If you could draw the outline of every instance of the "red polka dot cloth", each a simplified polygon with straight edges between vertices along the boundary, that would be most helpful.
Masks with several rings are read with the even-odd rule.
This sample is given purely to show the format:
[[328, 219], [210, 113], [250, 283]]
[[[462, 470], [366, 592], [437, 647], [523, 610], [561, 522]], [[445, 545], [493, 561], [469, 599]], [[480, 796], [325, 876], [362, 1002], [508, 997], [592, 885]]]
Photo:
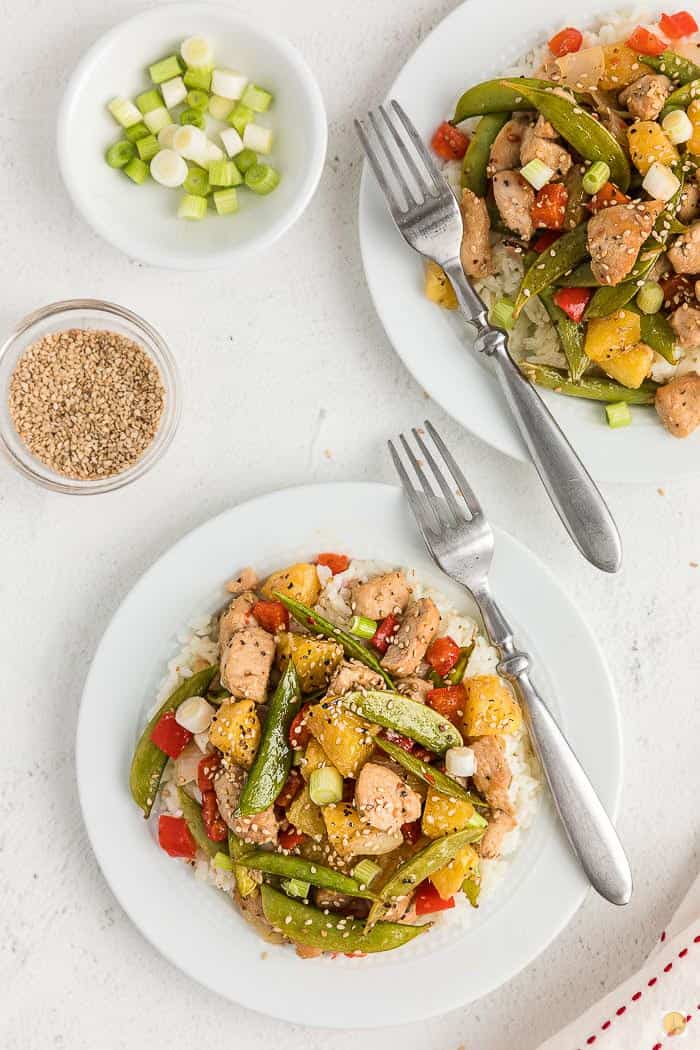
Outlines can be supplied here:
[[656, 945], [644, 967], [636, 974], [558, 1034], [541, 1045], [538, 1050], [667, 1050], [698, 1050], [700, 1046], [700, 878], [698, 878]]

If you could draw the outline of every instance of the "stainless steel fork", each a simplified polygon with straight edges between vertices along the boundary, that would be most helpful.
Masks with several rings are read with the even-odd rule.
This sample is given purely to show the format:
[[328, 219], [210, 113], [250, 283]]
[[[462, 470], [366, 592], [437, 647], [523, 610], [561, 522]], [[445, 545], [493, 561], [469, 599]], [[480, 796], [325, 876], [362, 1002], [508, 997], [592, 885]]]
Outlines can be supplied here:
[[529, 655], [516, 647], [510, 627], [492, 595], [487, 579], [494, 550], [494, 535], [475, 494], [446, 445], [427, 419], [424, 426], [449, 473], [449, 481], [419, 429], [411, 429], [419, 452], [418, 456], [402, 433], [398, 438], [418, 480], [416, 488], [392, 440], [388, 444], [395, 466], [429, 554], [445, 575], [463, 585], [476, 600], [489, 636], [499, 652], [498, 672], [510, 681], [519, 695], [529, 731], [565, 830], [572, 847], [592, 886], [606, 899], [620, 906], [629, 902], [632, 894], [632, 878], [629, 863], [613, 826], [587, 776], [529, 676]]
[[607, 573], [619, 570], [622, 554], [619, 533], [601, 494], [534, 387], [525, 378], [508, 351], [505, 333], [489, 324], [486, 308], [466, 277], [460, 261], [463, 222], [457, 200], [402, 107], [393, 99], [390, 113], [384, 105], [367, 115], [382, 153], [373, 146], [363, 125], [357, 119], [354, 123], [369, 162], [388, 203], [392, 218], [405, 240], [414, 250], [438, 263], [451, 279], [463, 317], [476, 328], [475, 348], [491, 358], [508, 403], [537, 470], [558, 513], [578, 549], [594, 565]]

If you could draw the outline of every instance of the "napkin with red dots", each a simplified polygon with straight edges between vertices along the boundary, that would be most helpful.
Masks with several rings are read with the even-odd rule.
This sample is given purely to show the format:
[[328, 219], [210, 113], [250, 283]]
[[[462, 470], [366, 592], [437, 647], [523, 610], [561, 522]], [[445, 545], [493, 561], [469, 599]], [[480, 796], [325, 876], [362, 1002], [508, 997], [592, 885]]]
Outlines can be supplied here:
[[540, 1046], [539, 1050], [635, 1050], [689, 1050], [700, 1047], [700, 876], [685, 898], [642, 969], [565, 1029]]

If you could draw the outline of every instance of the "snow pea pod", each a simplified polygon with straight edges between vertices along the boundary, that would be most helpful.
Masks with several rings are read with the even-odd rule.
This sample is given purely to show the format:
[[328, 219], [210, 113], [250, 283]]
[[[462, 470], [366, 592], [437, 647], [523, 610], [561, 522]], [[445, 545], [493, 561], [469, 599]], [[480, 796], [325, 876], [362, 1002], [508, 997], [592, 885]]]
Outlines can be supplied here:
[[636, 389], [627, 388], [611, 379], [606, 379], [590, 376], [584, 376], [577, 383], [571, 380], [560, 370], [550, 366], [524, 361], [519, 364], [522, 371], [530, 381], [553, 391], [578, 398], [606, 402], [626, 401], [631, 404], [653, 404], [658, 384], [646, 382]]
[[427, 931], [431, 925], [413, 926], [389, 922], [379, 923], [370, 930], [363, 922], [342, 915], [334, 916], [311, 906], [292, 899], [264, 884], [261, 888], [261, 896], [264, 915], [274, 928], [295, 943], [328, 951], [375, 953], [392, 950], [405, 944]]
[[580, 263], [588, 253], [587, 246], [587, 225], [582, 223], [579, 227], [565, 234], [552, 244], [550, 248], [536, 259], [526, 271], [522, 280], [515, 303], [514, 316], [518, 316], [530, 298], [538, 295], [545, 289], [555, 283], [557, 279]]
[[337, 701], [367, 720], [400, 733], [421, 744], [435, 753], [442, 754], [450, 747], [462, 746], [462, 738], [457, 728], [442, 715], [431, 708], [398, 693], [375, 690], [363, 690], [345, 694]]
[[640, 62], [667, 76], [673, 81], [681, 85], [685, 85], [700, 78], [700, 66], [668, 49], [657, 56], [642, 55], [638, 56]]
[[649, 346], [671, 364], [676, 364], [678, 360], [675, 335], [666, 317], [660, 313], [649, 315], [641, 313], [641, 341]]
[[639, 287], [636, 281], [628, 280], [618, 285], [601, 287], [597, 289], [590, 301], [584, 315], [586, 320], [607, 317], [626, 306], [638, 292]]
[[226, 843], [212, 841], [207, 835], [202, 817], [201, 806], [180, 787], [178, 791], [178, 797], [185, 821], [198, 847], [212, 857], [221, 852], [227, 853]]
[[237, 891], [242, 898], [247, 898], [257, 890], [258, 883], [248, 868], [239, 862], [241, 858], [250, 852], [250, 846], [244, 842], [229, 829], [228, 836], [228, 852], [233, 862], [233, 870]]
[[548, 289], [540, 293], [540, 298], [557, 330], [567, 363], [571, 379], [576, 382], [580, 379], [590, 362], [584, 350], [585, 335], [583, 326], [572, 321], [554, 301], [552, 289]]
[[289, 730], [293, 719], [301, 706], [301, 691], [294, 663], [290, 660], [269, 704], [260, 744], [240, 797], [239, 811], [242, 816], [251, 816], [266, 809], [274, 803], [280, 793], [289, 774], [292, 763], [292, 749], [289, 743]]
[[381, 665], [377, 657], [371, 651], [364, 647], [358, 639], [322, 616], [309, 607], [279, 592], [275, 592], [275, 597], [283, 603], [301, 625], [337, 642], [342, 645], [346, 655], [360, 661], [382, 676], [387, 685], [393, 688], [393, 681]]
[[480, 83], [467, 90], [458, 100], [452, 122], [457, 124], [469, 117], [478, 116], [492, 113], [511, 112], [533, 109], [532, 103], [521, 93], [521, 87], [538, 88], [542, 89], [554, 86], [548, 81], [532, 78], [518, 78], [506, 83], [502, 78]]
[[243, 854], [237, 862], [244, 867], [287, 878], [296, 878], [315, 886], [325, 888], [356, 897], [373, 901], [377, 899], [377, 895], [362, 888], [358, 880], [335, 870], [297, 856], [274, 853], [266, 850], [253, 850]]
[[588, 197], [583, 188], [583, 181], [584, 173], [580, 164], [574, 164], [563, 181], [568, 195], [564, 218], [564, 229], [573, 230], [588, 218], [585, 205]]
[[600, 283], [593, 275], [590, 261], [584, 261], [570, 273], [563, 275], [556, 280], [555, 284], [559, 287], [600, 287]]
[[378, 736], [374, 736], [374, 744], [391, 757], [408, 772], [414, 775], [434, 789], [450, 797], [460, 800], [469, 802], [476, 807], [487, 808], [487, 804], [478, 796], [464, 788], [454, 780], [439, 770], [395, 744]]
[[192, 697], [205, 695], [210, 683], [218, 670], [218, 666], [211, 666], [194, 674], [174, 690], [147, 724], [136, 746], [131, 763], [129, 783], [132, 796], [137, 804], [143, 811], [145, 817], [149, 816], [155, 799], [168, 756], [151, 741], [151, 734], [163, 714], [176, 710], [183, 701]]
[[[602, 161], [609, 165], [611, 174], [609, 179], [624, 191], [629, 187], [631, 173], [628, 159], [621, 145], [608, 130], [576, 101], [554, 93], [550, 88], [545, 90], [526, 86], [519, 89], [526, 100], [544, 116], [567, 142], [584, 158], [591, 161]], [[512, 82], [505, 81], [507, 85], [513, 87]]]
[[675, 110], [682, 109], [686, 109], [692, 101], [700, 96], [700, 77], [684, 84], [673, 92], [668, 98], [665, 105], [660, 114], [658, 120], [662, 120], [669, 113]]
[[487, 191], [487, 168], [491, 147], [497, 135], [510, 118], [510, 114], [506, 112], [499, 112], [484, 115], [479, 122], [472, 137], [464, 157], [462, 167], [461, 186], [470, 190], [480, 198], [485, 198]]

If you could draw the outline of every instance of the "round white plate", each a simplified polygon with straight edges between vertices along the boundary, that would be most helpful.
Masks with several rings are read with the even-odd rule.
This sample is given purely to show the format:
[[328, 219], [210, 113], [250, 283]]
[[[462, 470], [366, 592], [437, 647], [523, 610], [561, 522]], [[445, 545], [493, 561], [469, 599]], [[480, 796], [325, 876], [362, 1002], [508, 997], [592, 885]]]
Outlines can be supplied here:
[[[500, 451], [524, 462], [529, 458], [510, 415], [494, 375], [472, 349], [472, 331], [455, 314], [439, 309], [422, 294], [423, 262], [404, 242], [393, 224], [375, 179], [365, 164], [361, 186], [359, 212], [360, 243], [367, 282], [378, 313], [391, 342], [408, 369], [429, 394], [465, 428]], [[563, 13], [559, 0], [531, 0], [519, 4], [509, 0], [471, 0], [456, 9], [428, 35], [402, 69], [387, 96], [399, 99], [426, 142], [437, 125], [454, 111], [455, 102], [467, 87], [495, 76], [566, 23], [583, 27], [595, 23], [597, 14], [614, 11], [614, 4], [597, 1]], [[662, 426], [653, 408], [633, 410], [633, 426], [612, 432], [606, 424], [602, 405], [542, 391], [545, 400], [595, 479], [611, 481], [655, 482], [700, 472], [700, 432], [682, 441], [672, 438]]]
[[[473, 611], [468, 596], [430, 564], [399, 489], [366, 483], [299, 487], [271, 494], [225, 512], [183, 538], [141, 578], [116, 613], [99, 646], [85, 686], [77, 733], [77, 777], [85, 822], [97, 859], [119, 902], [146, 937], [175, 965], [209, 988], [238, 1003], [291, 1022], [339, 1028], [387, 1025], [415, 1021], [456, 1008], [498, 987], [534, 959], [564, 927], [583, 900], [587, 887], [546, 799], [533, 826], [524, 834], [506, 879], [467, 932], [437, 926], [413, 944], [393, 953], [361, 959], [299, 961], [292, 949], [264, 944], [244, 922], [223, 893], [195, 880], [191, 870], [159, 850], [128, 791], [130, 757], [168, 659], [180, 648], [176, 637], [195, 614], [216, 609], [225, 601], [224, 582], [247, 563], [263, 571], [329, 549], [410, 566], [454, 599], [459, 609]], [[492, 580], [495, 593], [518, 625], [521, 643], [535, 655], [535, 674], [611, 815], [617, 811], [621, 779], [621, 739], [619, 714], [611, 681], [598, 645], [563, 591], [533, 555], [505, 533], [498, 531]]]
[[[71, 77], [60, 108], [57, 137], [58, 159], [65, 186], [84, 219], [103, 237], [131, 257], [151, 265], [186, 270], [202, 270], [233, 264], [241, 255], [270, 245], [300, 217], [314, 194], [323, 168], [327, 139], [327, 125], [322, 95], [312, 72], [297, 50], [259, 17], [236, 12], [232, 7], [206, 3], [171, 3], [149, 8], [117, 25], [97, 41], [78, 63]], [[146, 67], [171, 53], [178, 53], [181, 41], [194, 34], [205, 36], [211, 41], [217, 66], [237, 69], [274, 94], [274, 104], [258, 121], [274, 130], [273, 152], [267, 160], [281, 172], [281, 182], [273, 193], [263, 198], [241, 187], [238, 192], [239, 210], [235, 215], [218, 217], [213, 209], [198, 223], [176, 218], [182, 190], [167, 190], [149, 178], [140, 187], [106, 164], [104, 154], [109, 145], [120, 139], [120, 129], [105, 107], [116, 95], [133, 99], [152, 85]]]

